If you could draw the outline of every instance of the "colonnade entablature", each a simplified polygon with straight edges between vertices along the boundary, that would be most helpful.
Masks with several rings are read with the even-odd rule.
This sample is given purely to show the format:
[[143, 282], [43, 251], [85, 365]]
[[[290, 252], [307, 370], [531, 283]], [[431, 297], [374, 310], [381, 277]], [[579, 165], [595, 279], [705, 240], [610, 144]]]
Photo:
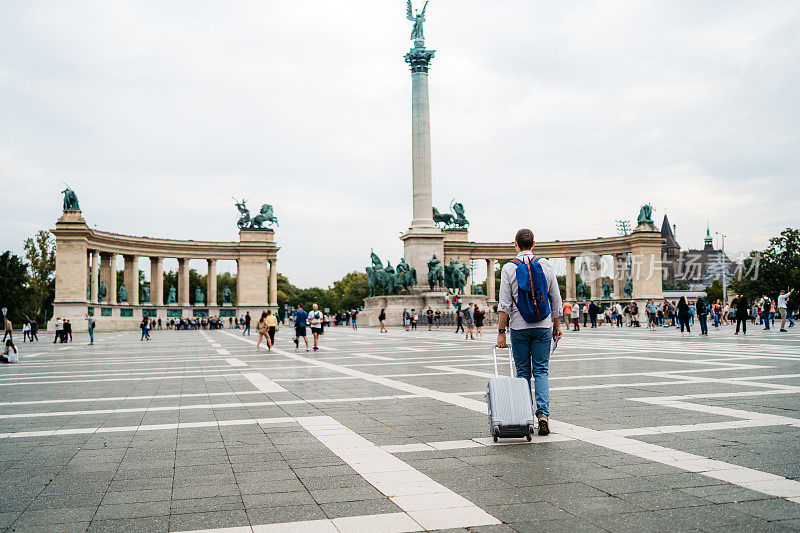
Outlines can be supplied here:
[[[628, 299], [643, 300], [662, 297], [661, 246], [664, 240], [652, 224], [641, 224], [636, 230], [627, 235], [563, 241], [536, 242], [533, 254], [550, 259], [564, 258], [566, 262], [566, 300], [573, 301], [580, 299], [579, 289], [576, 285], [576, 259], [581, 258], [585, 264], [584, 277], [594, 300]], [[513, 242], [493, 242], [485, 243], [470, 241], [466, 229], [444, 229], [444, 259], [446, 263], [453, 259], [466, 263], [475, 260], [485, 260], [487, 267], [487, 293], [490, 302], [494, 301], [496, 283], [493, 274], [498, 260], [506, 261], [515, 258], [517, 254]], [[604, 279], [600, 272], [602, 256], [613, 256], [613, 297], [607, 297], [608, 291], [603, 289]]]
[[[56, 238], [56, 289], [53, 318], [70, 318], [74, 329], [85, 329], [84, 316], [92, 314], [99, 329], [128, 329], [144, 317], [168, 319], [211, 316], [232, 317], [249, 312], [253, 314], [269, 309], [277, 311], [277, 247], [272, 229], [239, 229], [239, 242], [226, 242], [179, 240], [123, 235], [89, 228], [79, 210], [65, 210], [52, 231]], [[217, 302], [217, 263], [221, 260], [237, 261], [236, 294], [223, 290], [222, 302]], [[207, 261], [207, 294], [198, 293], [194, 299], [190, 298], [190, 263], [193, 259]], [[178, 261], [177, 286], [164, 288], [163, 259], [174, 259]], [[150, 282], [140, 298], [139, 258], [150, 258]], [[123, 256], [124, 290], [117, 286], [117, 256]]]

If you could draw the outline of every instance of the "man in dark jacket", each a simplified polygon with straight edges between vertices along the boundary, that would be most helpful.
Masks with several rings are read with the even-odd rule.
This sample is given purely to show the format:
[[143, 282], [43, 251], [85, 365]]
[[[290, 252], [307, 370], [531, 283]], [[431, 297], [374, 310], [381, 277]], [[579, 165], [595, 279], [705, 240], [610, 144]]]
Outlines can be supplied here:
[[591, 323], [591, 328], [596, 328], [597, 324], [597, 317], [600, 309], [592, 300], [589, 305], [589, 315]]
[[707, 321], [707, 317], [710, 309], [708, 304], [703, 297], [698, 295], [696, 306], [699, 321], [701, 329], [701, 335], [708, 335]]
[[749, 317], [750, 307], [748, 300], [744, 295], [739, 295], [733, 302], [735, 310], [736, 326], [735, 334], [739, 334], [740, 324], [741, 324], [743, 334], [746, 334], [746, 324]]

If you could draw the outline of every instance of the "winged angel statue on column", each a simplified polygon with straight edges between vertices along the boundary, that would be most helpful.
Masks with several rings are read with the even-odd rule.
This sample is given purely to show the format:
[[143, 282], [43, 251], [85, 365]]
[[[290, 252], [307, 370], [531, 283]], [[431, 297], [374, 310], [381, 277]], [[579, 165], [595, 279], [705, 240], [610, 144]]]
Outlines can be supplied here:
[[414, 25], [411, 34], [410, 39], [424, 41], [423, 23], [425, 22], [425, 13], [428, 2], [426, 1], [421, 12], [415, 15], [413, 12], [411, 0], [407, 0], [407, 19], [414, 22]]

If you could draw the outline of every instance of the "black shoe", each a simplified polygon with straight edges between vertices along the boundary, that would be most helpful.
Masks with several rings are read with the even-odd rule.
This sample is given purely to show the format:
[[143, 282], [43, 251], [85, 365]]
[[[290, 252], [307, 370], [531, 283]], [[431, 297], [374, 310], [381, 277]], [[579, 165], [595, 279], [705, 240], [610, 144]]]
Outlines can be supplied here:
[[789, 330], [783, 329], [778, 330], [781, 332], [786, 332]]

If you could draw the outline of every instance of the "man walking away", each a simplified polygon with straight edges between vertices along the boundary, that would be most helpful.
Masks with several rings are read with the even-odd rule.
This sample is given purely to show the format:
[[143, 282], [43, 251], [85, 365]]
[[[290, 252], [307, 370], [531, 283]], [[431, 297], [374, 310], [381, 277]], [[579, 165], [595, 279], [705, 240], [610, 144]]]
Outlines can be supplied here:
[[456, 307], [456, 322], [457, 326], [455, 331], [456, 335], [459, 331], [459, 329], [462, 333], [466, 332], [464, 331], [463, 322], [463, 312], [460, 307]]
[[298, 303], [298, 308], [295, 314], [295, 336], [294, 341], [296, 348], [295, 347], [296, 352], [299, 348], [299, 338], [304, 338], [306, 346], [306, 351], [309, 351], [309, 347], [306, 330], [308, 314], [303, 309], [303, 305]]
[[777, 307], [780, 314], [781, 321], [780, 328], [779, 332], [787, 332], [785, 326], [787, 319], [788, 314], [787, 313], [788, 309], [787, 302], [791, 295], [795, 291], [792, 288], [788, 294], [787, 294], [785, 290], [781, 290], [777, 302]]
[[32, 343], [34, 339], [35, 338], [37, 342], [39, 341], [38, 336], [38, 324], [36, 320], [37, 319], [31, 319], [30, 322], [30, 339]]
[[708, 335], [707, 317], [710, 309], [709, 305], [701, 295], [698, 295], [696, 304], [699, 324], [700, 323], [701, 335]]
[[765, 293], [762, 297], [762, 318], [765, 325], [764, 330], [770, 330], [770, 320], [771, 300]]
[[64, 324], [60, 317], [56, 317], [56, 323], [55, 334], [53, 343], [59, 342], [63, 342], [63, 336], [62, 336]]
[[95, 325], [95, 322], [92, 316], [86, 314], [85, 319], [87, 322], [87, 329], [90, 337], [90, 341], [89, 345], [93, 345], [94, 336], [93, 333]]
[[13, 341], [12, 328], [12, 324], [10, 320], [6, 318], [5, 323], [5, 327], [3, 341], [4, 343], [8, 337], [9, 338]]
[[591, 328], [597, 328], [597, 318], [600, 308], [591, 300], [588, 308], [591, 326]]
[[66, 319], [64, 323], [64, 342], [72, 342], [73, 338], [72, 337], [72, 327], [71, 323], [69, 319]]
[[434, 313], [431, 307], [429, 306], [426, 312], [427, 321], [428, 325], [428, 330], [431, 331], [433, 325]]
[[499, 303], [499, 318], [497, 346], [503, 348], [507, 346], [506, 335], [506, 326], [510, 327], [511, 344], [517, 376], [525, 378], [530, 385], [532, 376], [535, 395], [535, 410], [539, 426], [538, 435], [549, 435], [549, 384], [548, 371], [551, 341], [561, 339], [560, 318], [562, 302], [554, 268], [548, 260], [534, 256], [532, 249], [535, 243], [533, 232], [527, 228], [517, 231], [514, 242], [517, 256], [502, 267]]
[[467, 331], [465, 334], [465, 340], [469, 339], [474, 340], [473, 332], [474, 324], [474, 303], [470, 302], [464, 312], [464, 320], [466, 324]]
[[741, 324], [743, 334], [746, 334], [746, 326], [750, 310], [750, 306], [747, 298], [743, 295], [739, 295], [737, 299], [734, 301], [735, 307], [735, 313], [736, 325], [735, 334], [738, 334], [740, 329]]
[[244, 322], [244, 328], [242, 333], [243, 337], [245, 334], [250, 335], [250, 330], [251, 318], [248, 310], [245, 315]]
[[322, 312], [318, 310], [318, 304], [314, 303], [312, 306], [312, 311], [308, 315], [308, 321], [310, 325], [313, 337], [313, 350], [318, 352], [318, 344], [319, 336], [322, 331], [323, 325], [322, 326], [323, 316]]

